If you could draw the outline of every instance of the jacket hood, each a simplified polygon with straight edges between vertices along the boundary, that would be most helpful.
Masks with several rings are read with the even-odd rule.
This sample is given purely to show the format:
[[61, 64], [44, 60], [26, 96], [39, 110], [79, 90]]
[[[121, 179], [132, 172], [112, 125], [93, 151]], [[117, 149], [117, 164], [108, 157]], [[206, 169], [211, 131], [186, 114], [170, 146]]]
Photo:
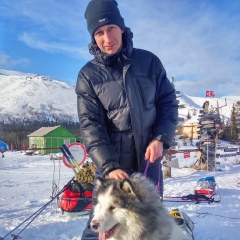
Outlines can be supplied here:
[[133, 43], [132, 38], [133, 40], [133, 34], [130, 29], [126, 27], [123, 33], [123, 47], [120, 53], [115, 54], [111, 55], [105, 53], [100, 50], [97, 45], [94, 39], [93, 39], [89, 45], [89, 51], [92, 56], [93, 54], [96, 62], [109, 66], [113, 65], [118, 62], [119, 58], [119, 57], [123, 56], [125, 58], [130, 58], [132, 53], [133, 47]]

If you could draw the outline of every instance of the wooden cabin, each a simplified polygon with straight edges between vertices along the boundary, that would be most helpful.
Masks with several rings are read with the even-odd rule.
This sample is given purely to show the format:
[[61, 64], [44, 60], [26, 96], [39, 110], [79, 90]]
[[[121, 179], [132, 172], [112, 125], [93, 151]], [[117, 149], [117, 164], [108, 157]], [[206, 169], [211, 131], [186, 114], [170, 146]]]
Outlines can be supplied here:
[[60, 125], [59, 126], [49, 127], [42, 127], [34, 132], [28, 135], [29, 139], [29, 149], [38, 148], [42, 148], [42, 150], [36, 150], [42, 154], [45, 154], [56, 153], [60, 152], [59, 147], [63, 144], [69, 145], [71, 143], [78, 141], [79, 139], [77, 136], [69, 131], [64, 127]]

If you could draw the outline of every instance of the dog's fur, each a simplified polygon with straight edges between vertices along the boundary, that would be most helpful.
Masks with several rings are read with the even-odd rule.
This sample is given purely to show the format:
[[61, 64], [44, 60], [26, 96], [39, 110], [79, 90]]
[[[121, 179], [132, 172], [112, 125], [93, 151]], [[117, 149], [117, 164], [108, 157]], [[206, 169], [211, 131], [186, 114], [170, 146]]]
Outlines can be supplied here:
[[175, 224], [174, 220], [162, 204], [159, 196], [153, 183], [148, 179], [140, 174], [134, 174], [131, 178], [117, 181], [107, 179], [97, 178], [96, 183], [96, 190], [93, 201], [94, 207], [93, 218], [91, 222], [91, 226], [93, 230], [99, 233], [99, 239], [103, 240], [107, 239], [116, 240], [187, 240], [180, 227]]

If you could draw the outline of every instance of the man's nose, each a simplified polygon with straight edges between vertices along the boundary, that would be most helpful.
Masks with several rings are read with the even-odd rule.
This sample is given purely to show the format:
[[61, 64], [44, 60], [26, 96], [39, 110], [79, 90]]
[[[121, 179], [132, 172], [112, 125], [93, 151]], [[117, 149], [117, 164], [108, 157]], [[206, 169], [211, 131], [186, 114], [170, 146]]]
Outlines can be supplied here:
[[104, 38], [105, 42], [111, 42], [112, 40], [112, 34], [107, 32], [104, 34]]

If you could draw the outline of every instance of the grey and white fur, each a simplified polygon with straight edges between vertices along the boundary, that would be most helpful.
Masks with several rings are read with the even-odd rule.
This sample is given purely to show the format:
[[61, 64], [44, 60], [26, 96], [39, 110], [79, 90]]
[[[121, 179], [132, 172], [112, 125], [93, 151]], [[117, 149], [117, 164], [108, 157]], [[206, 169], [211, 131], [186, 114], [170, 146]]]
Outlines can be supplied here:
[[175, 222], [161, 202], [153, 182], [140, 174], [134, 174], [129, 179], [117, 180], [119, 181], [107, 179], [97, 178], [96, 183], [96, 190], [94, 196], [93, 203], [94, 207], [93, 218], [90, 224], [93, 230], [99, 233], [99, 239], [103, 240], [107, 239], [112, 240], [188, 240], [187, 236], [183, 234], [182, 230], [180, 228]]

